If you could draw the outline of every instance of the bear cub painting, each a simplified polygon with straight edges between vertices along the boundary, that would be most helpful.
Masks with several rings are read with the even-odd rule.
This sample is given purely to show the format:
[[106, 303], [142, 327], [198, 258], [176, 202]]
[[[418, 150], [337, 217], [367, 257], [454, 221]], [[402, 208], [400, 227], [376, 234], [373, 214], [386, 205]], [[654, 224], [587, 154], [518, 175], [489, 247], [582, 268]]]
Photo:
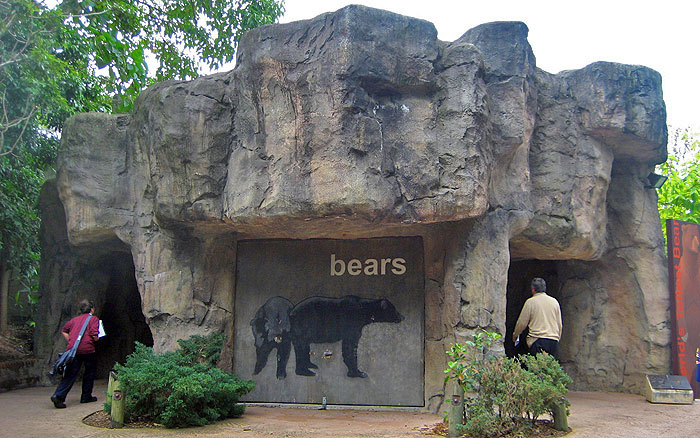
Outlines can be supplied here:
[[277, 379], [286, 378], [286, 367], [291, 351], [290, 343], [294, 346], [296, 361], [296, 374], [302, 376], [316, 376], [313, 370], [319, 367], [310, 361], [310, 344], [342, 342], [342, 356], [347, 369], [347, 376], [364, 378], [368, 375], [358, 368], [357, 351], [363, 328], [369, 324], [378, 322], [399, 323], [405, 319], [387, 299], [366, 299], [350, 295], [339, 298], [323, 297], [318, 296], [307, 298], [295, 306], [284, 297], [273, 297], [258, 309], [251, 324], [255, 340], [256, 360], [254, 374], [258, 374], [265, 366], [269, 355], [272, 349], [277, 348]]
[[269, 299], [264, 305], [259, 308], [250, 324], [253, 332], [256, 351], [256, 362], [253, 375], [258, 375], [266, 365], [270, 353], [273, 349], [277, 348], [277, 366], [276, 375], [278, 379], [286, 378], [286, 367], [291, 349], [291, 328], [289, 315], [293, 305], [288, 299], [278, 296]]

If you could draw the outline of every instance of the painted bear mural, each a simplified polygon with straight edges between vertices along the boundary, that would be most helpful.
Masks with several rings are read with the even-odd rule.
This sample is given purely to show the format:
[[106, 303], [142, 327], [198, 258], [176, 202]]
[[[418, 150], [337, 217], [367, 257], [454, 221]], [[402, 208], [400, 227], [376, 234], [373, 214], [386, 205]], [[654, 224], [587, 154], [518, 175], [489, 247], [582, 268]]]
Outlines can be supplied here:
[[[296, 374], [302, 376], [316, 376], [313, 370], [319, 367], [310, 361], [310, 344], [342, 342], [342, 352], [343, 360], [348, 370], [347, 376], [364, 378], [368, 375], [358, 368], [357, 357], [357, 350], [364, 326], [376, 322], [399, 323], [405, 319], [390, 301], [385, 299], [365, 299], [350, 295], [339, 298], [323, 297], [316, 296], [305, 299], [293, 307], [289, 301], [281, 297], [270, 298], [257, 312], [251, 324], [254, 333], [257, 359], [254, 374], [259, 373], [264, 367], [271, 349], [276, 347], [278, 351], [277, 378], [286, 378], [286, 365], [290, 351], [287, 333], [280, 337], [280, 341], [272, 345], [268, 342], [258, 343], [258, 338], [266, 334], [258, 328], [269, 326], [285, 325], [275, 321], [289, 321], [291, 342], [294, 346], [296, 361]], [[286, 308], [290, 309], [286, 317], [280, 314]], [[276, 318], [271, 324], [266, 318]]]
[[316, 374], [309, 368], [319, 368], [310, 361], [310, 343], [330, 343], [342, 341], [342, 352], [343, 360], [348, 369], [347, 376], [366, 378], [367, 374], [358, 369], [357, 358], [357, 349], [364, 326], [376, 322], [400, 323], [404, 318], [387, 299], [364, 299], [350, 295], [339, 298], [317, 297], [308, 298], [299, 303], [291, 310], [290, 317], [292, 332], [292, 340], [295, 350], [297, 375], [312, 376]]
[[286, 378], [286, 367], [291, 349], [291, 328], [289, 315], [293, 305], [288, 299], [278, 296], [269, 299], [264, 305], [259, 308], [250, 324], [252, 328], [256, 350], [256, 362], [253, 375], [258, 375], [266, 365], [270, 353], [273, 349], [277, 349], [277, 366], [276, 375], [278, 379]]

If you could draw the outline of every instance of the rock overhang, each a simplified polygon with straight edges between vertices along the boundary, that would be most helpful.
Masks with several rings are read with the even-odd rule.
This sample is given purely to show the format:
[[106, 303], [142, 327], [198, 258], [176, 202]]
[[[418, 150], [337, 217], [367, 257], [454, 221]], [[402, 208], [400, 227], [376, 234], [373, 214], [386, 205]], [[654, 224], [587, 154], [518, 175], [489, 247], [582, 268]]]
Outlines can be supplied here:
[[[113, 146], [108, 154], [123, 156], [94, 165], [105, 170], [82, 180], [99, 193], [124, 199], [124, 186], [99, 176], [111, 172], [114, 159], [125, 163], [119, 174], [133, 178], [131, 196], [111, 226], [124, 227], [129, 211], [140, 216], [152, 214], [161, 223], [219, 222], [230, 227], [335, 217], [356, 218], [369, 224], [412, 224], [450, 222], [483, 216], [489, 209], [502, 208], [560, 217], [573, 238], [585, 237], [575, 222], [582, 215], [571, 199], [574, 186], [554, 188], [566, 192], [563, 211], [538, 210], [532, 191], [547, 192], [546, 181], [569, 181], [583, 175], [597, 185], [608, 184], [610, 165], [600, 165], [601, 156], [652, 165], [665, 159], [665, 113], [658, 74], [649, 68], [597, 62], [583, 69], [551, 75], [537, 69], [524, 22], [498, 22], [477, 26], [452, 43], [441, 42], [432, 23], [360, 6], [351, 6], [303, 22], [262, 26], [243, 35], [235, 70], [187, 82], [169, 81], [146, 90], [139, 99], [127, 127], [117, 134], [80, 135], [80, 142]], [[565, 154], [576, 156], [576, 165], [547, 171], [545, 181], [531, 181], [531, 162], [537, 160], [532, 143], [558, 135], [565, 140], [556, 142], [542, 155]], [[70, 139], [69, 127], [64, 156], [82, 155], [70, 152], [80, 145]], [[82, 224], [71, 227], [74, 237], [95, 233]], [[565, 133], [547, 133], [562, 118], [567, 125]], [[64, 160], [58, 175], [71, 173], [76, 165]], [[592, 142], [598, 150], [584, 161], [584, 155]], [[72, 216], [84, 217], [89, 208], [80, 206]], [[80, 184], [74, 184], [73, 195], [82, 200]], [[74, 196], [64, 194], [66, 205], [74, 204]], [[604, 200], [605, 187], [596, 190]]]

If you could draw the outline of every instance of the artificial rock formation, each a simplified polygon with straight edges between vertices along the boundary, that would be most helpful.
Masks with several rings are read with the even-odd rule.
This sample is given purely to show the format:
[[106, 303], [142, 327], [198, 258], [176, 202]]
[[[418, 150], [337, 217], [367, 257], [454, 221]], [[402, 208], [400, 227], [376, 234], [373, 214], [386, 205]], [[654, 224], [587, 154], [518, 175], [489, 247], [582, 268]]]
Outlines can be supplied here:
[[[236, 242], [243, 238], [339, 238], [422, 235], [425, 254], [425, 399], [427, 408], [437, 409], [444, 396], [445, 349], [482, 328], [506, 334], [508, 269], [525, 260], [547, 261], [551, 294], [559, 299], [565, 319], [560, 358], [577, 389], [639, 391], [645, 373], [668, 373], [670, 341], [667, 276], [654, 190], [646, 188], [646, 176], [666, 158], [665, 110], [659, 73], [644, 67], [599, 62], [579, 70], [550, 74], [537, 68], [523, 22], [481, 24], [453, 42], [441, 42], [432, 23], [379, 10], [351, 6], [306, 21], [258, 28], [242, 37], [235, 70], [188, 81], [166, 81], [143, 91], [130, 115], [82, 114], [71, 118], [64, 129], [56, 181], [45, 188], [43, 276], [39, 351], [47, 356], [76, 295], [88, 295], [104, 306], [108, 289], [140, 301], [142, 314], [134, 317], [132, 339], [148, 338], [138, 327], [147, 322], [157, 351], [173, 348], [178, 338], [221, 330], [233, 337]], [[136, 279], [133, 285], [123, 283], [124, 272]], [[229, 365], [234, 351], [224, 351]]]

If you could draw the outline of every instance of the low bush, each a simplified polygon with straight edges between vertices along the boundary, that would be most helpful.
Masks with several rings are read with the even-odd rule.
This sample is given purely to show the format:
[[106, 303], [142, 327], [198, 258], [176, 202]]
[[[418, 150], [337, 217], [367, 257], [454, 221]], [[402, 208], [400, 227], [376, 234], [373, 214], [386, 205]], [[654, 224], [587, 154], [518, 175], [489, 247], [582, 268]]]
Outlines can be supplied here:
[[182, 339], [177, 341], [179, 345], [181, 353], [190, 363], [209, 363], [214, 365], [218, 362], [225, 337], [220, 333], [214, 333], [207, 336], [195, 335], [186, 340]]
[[544, 413], [552, 413], [552, 403], [557, 402], [568, 393], [567, 386], [572, 382], [555, 359], [546, 353], [533, 356], [522, 356], [516, 359], [487, 355], [490, 345], [496, 340], [500, 338], [499, 334], [482, 331], [473, 335], [472, 340], [462, 344], [455, 344], [446, 352], [450, 357], [446, 371], [446, 382], [454, 381], [463, 388], [466, 394], [462, 430], [466, 434], [473, 438], [498, 437], [509, 435], [527, 436], [536, 420]]
[[[564, 398], [568, 391], [568, 385], [572, 384], [572, 379], [568, 376], [554, 357], [545, 353], [540, 353], [534, 356], [528, 355], [519, 356], [518, 360], [521, 361], [526, 369], [526, 386], [525, 391], [528, 395], [527, 400], [528, 402], [524, 410], [528, 417], [535, 420], [544, 413], [553, 414], [551, 407], [552, 403]], [[568, 400], [565, 402], [568, 409]]]
[[[125, 421], [151, 421], [171, 428], [195, 425], [200, 426], [222, 419], [243, 415], [245, 405], [238, 404], [239, 398], [254, 389], [254, 382], [241, 379], [214, 367], [224, 339], [219, 334], [205, 337], [195, 336], [185, 341], [179, 341], [180, 349], [162, 354], [155, 354], [152, 349], [137, 342], [134, 353], [128, 356], [124, 364], [115, 366], [122, 389], [125, 395]], [[108, 401], [105, 405], [105, 411], [110, 412], [112, 403]]]

